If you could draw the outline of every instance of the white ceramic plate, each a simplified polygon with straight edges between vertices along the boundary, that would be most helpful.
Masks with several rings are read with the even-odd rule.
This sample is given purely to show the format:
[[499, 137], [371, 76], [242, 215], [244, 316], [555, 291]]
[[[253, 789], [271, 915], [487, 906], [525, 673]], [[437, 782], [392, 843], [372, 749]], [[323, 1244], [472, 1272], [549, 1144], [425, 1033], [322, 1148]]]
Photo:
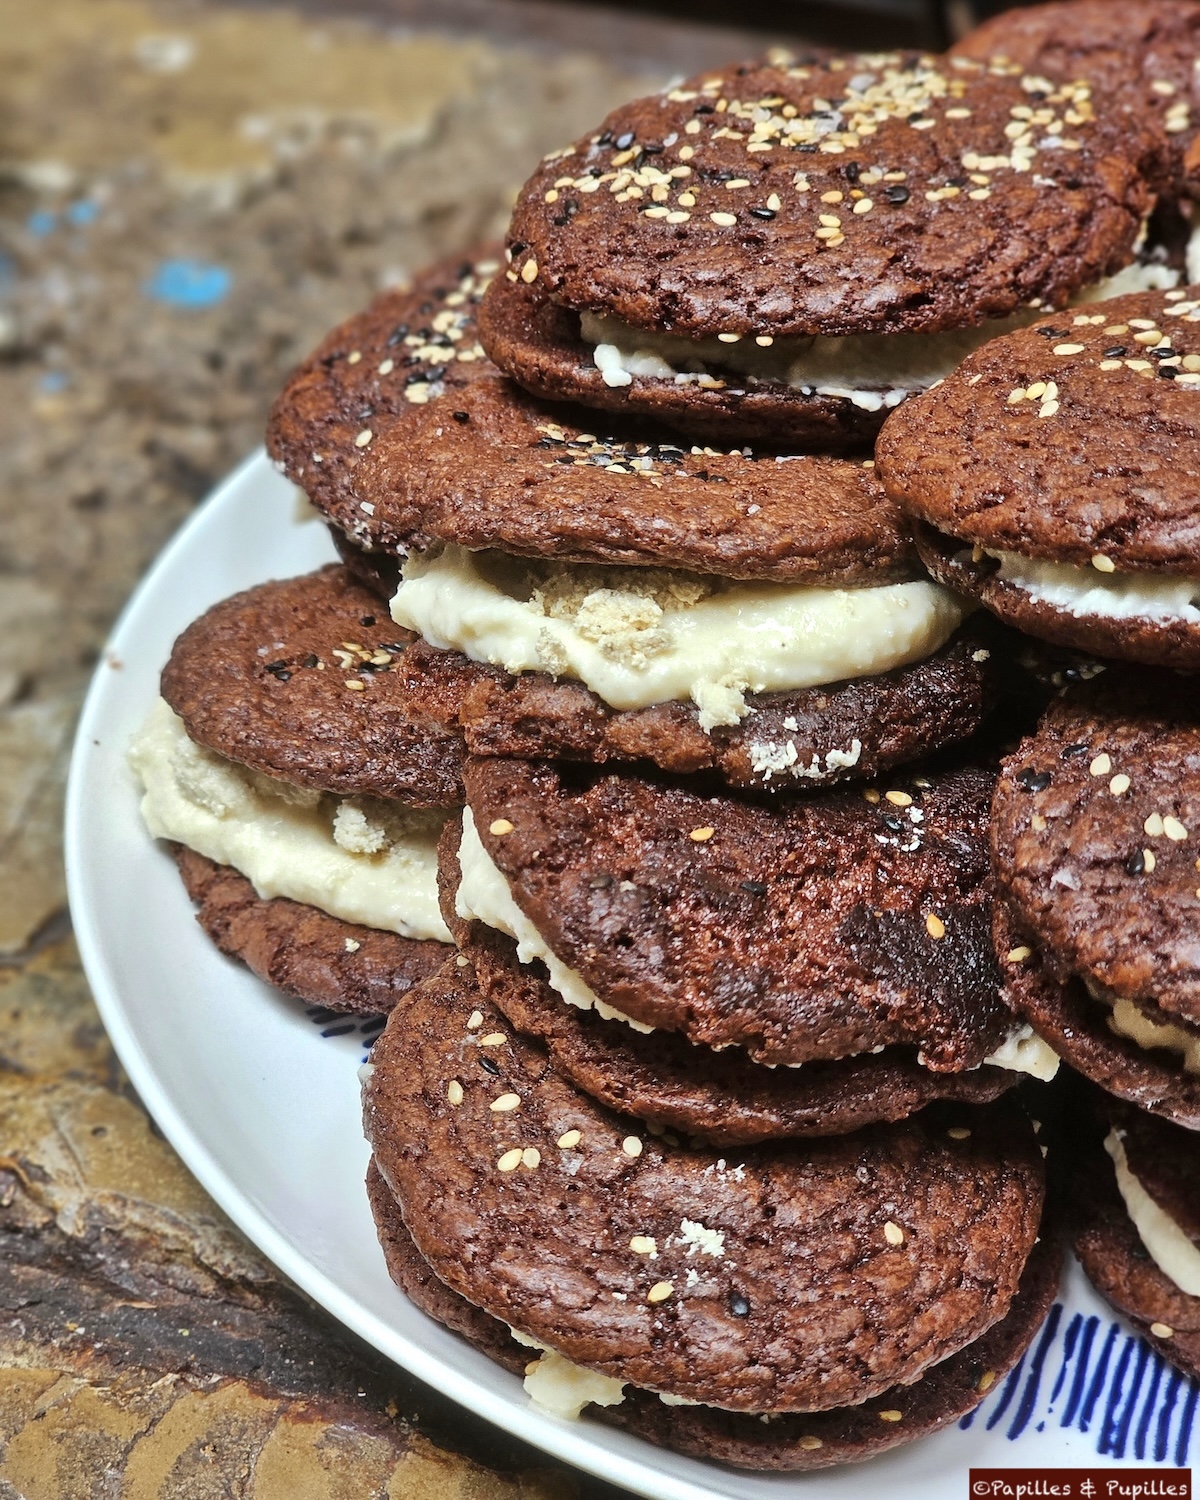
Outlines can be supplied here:
[[133, 596], [98, 667], [79, 727], [68, 793], [67, 856], [71, 907], [82, 958], [110, 1036], [135, 1087], [174, 1147], [217, 1202], [271, 1260], [337, 1318], [416, 1376], [522, 1439], [617, 1484], [658, 1500], [752, 1500], [862, 1496], [866, 1482], [885, 1486], [890, 1500], [959, 1500], [969, 1467], [1187, 1462], [1199, 1392], [1113, 1319], [1072, 1266], [1060, 1302], [1021, 1365], [965, 1423], [862, 1466], [804, 1477], [754, 1477], [679, 1457], [590, 1421], [564, 1422], [532, 1408], [519, 1382], [413, 1308], [387, 1278], [362, 1186], [368, 1153], [361, 1134], [356, 1071], [368, 1042], [362, 1027], [315, 1019], [219, 954], [199, 929], [172, 860], [147, 837], [139, 819], [137, 788], [125, 760], [126, 744], [157, 693], [158, 674], [176, 634], [213, 602], [262, 580], [304, 572], [334, 557], [324, 528], [300, 518], [294, 491], [259, 453], [239, 468], [181, 530]]

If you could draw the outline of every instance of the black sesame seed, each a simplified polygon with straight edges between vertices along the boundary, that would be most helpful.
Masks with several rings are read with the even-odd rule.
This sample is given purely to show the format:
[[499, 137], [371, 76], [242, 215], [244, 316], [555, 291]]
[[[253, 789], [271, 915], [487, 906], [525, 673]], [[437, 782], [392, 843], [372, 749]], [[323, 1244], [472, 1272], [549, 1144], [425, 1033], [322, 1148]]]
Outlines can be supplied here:
[[1017, 784], [1027, 791], [1035, 793], [1045, 790], [1052, 783], [1052, 775], [1048, 772], [1037, 772], [1031, 767], [1026, 767], [1017, 773], [1016, 778]]
[[369, 405], [361, 408], [357, 411], [357, 419], [361, 421], [371, 418], [375, 413], [375, 408]]
[[392, 653], [403, 653], [407, 648], [408, 642], [394, 642], [390, 643], [383, 643], [380, 649], [386, 650]]
[[1175, 367], [1160, 366], [1157, 371], [1157, 376], [1164, 379], [1173, 380], [1177, 378], [1178, 372]]
[[625, 150], [632, 146], [636, 137], [634, 132], [628, 131], [617, 137], [613, 143], [619, 151]]
[[1139, 848], [1127, 858], [1124, 864], [1125, 872], [1133, 877], [1144, 873], [1145, 865], [1144, 852]]
[[360, 625], [367, 627], [373, 627], [376, 623], [376, 617], [372, 615], [365, 615], [360, 618]]
[[1104, 359], [1115, 358], [1120, 358], [1125, 356], [1127, 352], [1126, 346], [1120, 345], [1116, 345], [1104, 350], [1102, 356]]
[[907, 118], [908, 123], [913, 123], [922, 120], [924, 117], [922, 111], [917, 111], [910, 114]]
[[969, 179], [963, 176], [955, 176], [947, 179], [947, 185], [961, 189], [967, 186]]
[[817, 152], [818, 148], [817, 143], [800, 143], [795, 149], [799, 152], [805, 154], [813, 154]]
[[599, 146], [606, 146], [612, 143], [613, 137], [611, 131], [605, 130], [597, 139], [596, 144]]
[[401, 323], [394, 328], [387, 340], [387, 347], [393, 347], [404, 339], [409, 334], [409, 325], [406, 323]]
[[768, 891], [768, 887], [766, 883], [754, 880], [741, 881], [740, 889], [752, 895], [759, 896], [765, 895]]
[[458, 270], [458, 278], [460, 282], [468, 279], [472, 277], [474, 273], [474, 267], [472, 263], [468, 261], [464, 261], [460, 266]]
[[462, 424], [467, 424], [470, 420], [470, 414], [465, 411], [454, 411], [452, 415], [455, 422]]
[[751, 1303], [742, 1293], [732, 1292], [729, 1298], [729, 1307], [732, 1315], [739, 1318], [748, 1317], [751, 1311]]
[[1060, 753], [1060, 758], [1066, 759], [1089, 751], [1090, 747], [1087, 742], [1076, 742], [1064, 748]]
[[289, 680], [291, 674], [286, 660], [280, 659], [266, 664], [265, 670], [275, 676], [281, 681], [285, 681]]
[[499, 1065], [492, 1059], [486, 1056], [480, 1055], [478, 1061], [481, 1068], [486, 1072], [494, 1076], [498, 1076], [500, 1072]]
[[646, 155], [654, 155], [661, 154], [664, 149], [663, 145], [658, 142], [646, 142], [641, 147], [642, 153]]
[[1040, 336], [1049, 339], [1055, 339], [1066, 336], [1070, 330], [1048, 326], [1036, 328], [1035, 332]]
[[514, 257], [520, 255], [527, 247], [525, 242], [516, 241], [509, 246], [509, 250]]
[[847, 180], [852, 183], [856, 183], [859, 179], [861, 168], [860, 164], [855, 161], [846, 164], [844, 168], [844, 174]]
[[893, 832], [900, 832], [904, 831], [905, 825], [901, 819], [889, 814], [882, 815], [882, 821], [887, 828]]
[[609, 874], [605, 872], [599, 872], [588, 879], [588, 884], [590, 889], [595, 890], [603, 890], [611, 887], [614, 878]]
[[1149, 350], [1150, 357], [1154, 359], [1159, 360], [1175, 357], [1177, 353], [1170, 345], [1163, 347], [1156, 347]]
[[715, 112], [715, 105], [709, 102], [701, 102], [695, 105], [693, 112], [694, 115], [708, 115]]
[[774, 219], [777, 216], [775, 211], [765, 207], [750, 207], [749, 214], [757, 219], [769, 221]]
[[318, 663], [318, 657], [314, 654], [310, 653], [303, 660], [301, 664], [303, 667], [311, 669], [317, 667]]
[[908, 201], [910, 197], [910, 190], [902, 184], [893, 184], [886, 187], [884, 195], [888, 202], [895, 204], [902, 204]]
[[1081, 188], [1082, 184], [1080, 179], [1076, 177], [1071, 177], [1066, 179], [1063, 185], [1067, 190], [1075, 191]]

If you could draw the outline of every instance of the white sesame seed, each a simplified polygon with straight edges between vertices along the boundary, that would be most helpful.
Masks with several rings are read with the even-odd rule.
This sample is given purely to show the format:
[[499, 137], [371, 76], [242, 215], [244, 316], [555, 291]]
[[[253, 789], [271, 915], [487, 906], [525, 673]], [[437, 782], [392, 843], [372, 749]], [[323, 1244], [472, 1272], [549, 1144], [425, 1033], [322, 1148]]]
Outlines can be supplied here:
[[653, 1257], [657, 1255], [656, 1241], [653, 1237], [639, 1234], [631, 1237], [629, 1247], [633, 1253]]
[[363, 448], [369, 444], [373, 438], [373, 431], [368, 428], [363, 428], [357, 435], [355, 439], [355, 446], [359, 448]]
[[635, 1159], [642, 1154], [643, 1147], [643, 1143], [640, 1138], [633, 1136], [629, 1136], [624, 1139], [622, 1143], [622, 1150], [626, 1156]]
[[853, 211], [854, 215], [864, 215], [870, 212], [874, 206], [873, 200], [869, 198], [863, 198], [854, 204]]
[[977, 1390], [981, 1392], [986, 1392], [992, 1385], [996, 1378], [995, 1372], [987, 1371], [980, 1378], [977, 1384]]
[[451, 1080], [447, 1086], [446, 1095], [449, 1103], [454, 1106], [460, 1105], [463, 1101], [464, 1095], [464, 1091], [460, 1082], [456, 1080]]
[[1027, 389], [1026, 394], [1029, 400], [1034, 400], [1040, 399], [1046, 392], [1047, 388], [1047, 383], [1043, 381], [1038, 381], [1031, 384]]
[[556, 1144], [559, 1149], [570, 1149], [578, 1145], [582, 1138], [582, 1134], [580, 1130], [576, 1129], [572, 1129], [565, 1132], [557, 1139]]
[[1155, 1322], [1150, 1325], [1150, 1332], [1156, 1337], [1162, 1339], [1171, 1339], [1174, 1335], [1174, 1329], [1170, 1326], [1160, 1322]]
[[1156, 857], [1152, 850], [1148, 849], [1142, 849], [1143, 869], [1144, 873], [1150, 874], [1154, 872], [1157, 862]]
[[485, 1047], [495, 1047], [504, 1045], [507, 1039], [504, 1033], [494, 1032], [486, 1035], [480, 1038], [479, 1045]]
[[512, 822], [506, 818], [499, 818], [492, 821], [489, 826], [489, 832], [494, 836], [500, 837], [506, 835], [514, 830], [514, 826]]
[[1053, 346], [1052, 352], [1056, 355], [1063, 356], [1073, 355], [1083, 352], [1085, 346], [1081, 344], [1068, 342]]
[[930, 937], [936, 941], [944, 937], [946, 930], [944, 922], [935, 913], [928, 913], [925, 918], [925, 926]]
[[1163, 818], [1163, 831], [1168, 839], [1174, 842], [1181, 842], [1186, 840], [1188, 836], [1188, 830], [1180, 821], [1173, 816], [1169, 815]]
[[949, 1128], [947, 1132], [949, 1138], [960, 1141], [970, 1138], [971, 1134], [970, 1128], [961, 1126]]
[[1122, 773], [1113, 777], [1109, 784], [1109, 789], [1113, 796], [1121, 796], [1130, 788], [1131, 782], [1129, 775]]
[[347, 357], [347, 363], [351, 365], [355, 365], [361, 361], [362, 357], [362, 353], [358, 350], [353, 350]]
[[537, 277], [539, 269], [537, 261], [532, 258], [525, 263], [520, 273], [520, 277], [523, 282], [530, 285]]
[[1031, 948], [1025, 945], [1020, 945], [1008, 950], [1006, 957], [1007, 961], [1013, 963], [1017, 964], [1025, 962], [1032, 954]]
[[501, 1155], [496, 1162], [496, 1168], [501, 1172], [512, 1172], [521, 1164], [522, 1156], [522, 1148], [512, 1148]]
[[669, 1281], [660, 1281], [652, 1286], [648, 1292], [646, 1301], [655, 1305], [666, 1300], [673, 1294], [673, 1284]]
[[732, 227], [736, 225], [737, 221], [736, 215], [724, 212], [714, 212], [709, 215], [711, 222], [721, 227]]
[[482, 1026], [484, 1018], [481, 1011], [475, 1009], [468, 1018], [466, 1025], [468, 1030], [477, 1030]]
[[709, 841], [715, 835], [715, 828], [708, 826], [693, 828], [689, 834], [689, 839], [694, 842], [700, 843]]
[[1111, 757], [1105, 752], [1101, 752], [1090, 762], [1089, 771], [1093, 777], [1106, 776], [1112, 771]]
[[505, 1113], [515, 1111], [520, 1105], [520, 1096], [514, 1093], [505, 1093], [495, 1099], [490, 1103], [489, 1108], [492, 1112]]
[[898, 807], [907, 807], [912, 805], [913, 799], [911, 795], [899, 790], [890, 790], [885, 795], [886, 799], [889, 803]]
[[528, 1169], [534, 1169], [539, 1166], [541, 1159], [540, 1151], [536, 1148], [528, 1147], [521, 1152], [521, 1159], [522, 1165]]
[[878, 1412], [880, 1420], [891, 1423], [899, 1423], [903, 1418], [903, 1413], [898, 1410], [892, 1409]]
[[897, 1224], [889, 1220], [883, 1226], [884, 1237], [889, 1245], [897, 1247], [903, 1244], [905, 1238], [903, 1230]]
[[1165, 830], [1165, 823], [1163, 817], [1157, 813], [1153, 813], [1145, 819], [1143, 827], [1146, 834], [1151, 837], [1162, 836]]

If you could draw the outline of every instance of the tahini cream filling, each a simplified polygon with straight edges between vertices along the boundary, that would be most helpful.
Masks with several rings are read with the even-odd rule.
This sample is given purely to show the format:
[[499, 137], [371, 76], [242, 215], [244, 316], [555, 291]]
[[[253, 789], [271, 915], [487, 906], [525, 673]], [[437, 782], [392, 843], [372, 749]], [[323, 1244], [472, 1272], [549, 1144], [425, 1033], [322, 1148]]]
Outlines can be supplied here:
[[1200, 1037], [1184, 1028], [1156, 1021], [1148, 1017], [1131, 1001], [1121, 998], [1112, 1002], [1108, 1023], [1115, 1033], [1130, 1040], [1143, 1049], [1167, 1049], [1180, 1055], [1184, 1072], [1200, 1075]]
[[343, 920], [413, 938], [451, 941], [438, 907], [436, 841], [446, 815], [375, 798], [339, 798], [267, 777], [218, 756], [190, 740], [181, 721], [160, 698], [130, 745], [129, 762], [145, 788], [141, 812], [151, 835], [183, 844], [219, 864], [233, 867], [249, 880], [261, 898], [283, 897], [318, 908]]
[[[470, 807], [463, 810], [463, 826], [459, 852], [461, 876], [456, 898], [456, 913], [465, 920], [477, 920], [515, 939], [519, 960], [524, 963], [540, 960], [548, 971], [549, 983], [564, 1000], [582, 1010], [595, 1009], [603, 1018], [623, 1021], [640, 1033], [650, 1033], [656, 1028], [633, 1019], [599, 999], [578, 973], [561, 962], [514, 900], [507, 881], [481, 843]], [[1060, 1063], [1057, 1056], [1027, 1024], [1014, 1031], [984, 1062], [1046, 1080], [1053, 1077]]]
[[391, 609], [393, 619], [438, 648], [455, 650], [513, 673], [539, 671], [579, 680], [611, 706], [624, 710], [689, 699], [697, 706], [702, 729], [737, 724], [748, 711], [745, 694], [790, 690], [881, 673], [930, 655], [946, 641], [963, 619], [964, 607], [951, 592], [927, 580], [855, 589], [722, 580], [671, 570], [536, 563], [450, 546], [408, 558]]
[[1200, 624], [1200, 578], [1168, 574], [1103, 572], [1091, 565], [1080, 566], [1026, 557], [1011, 552], [987, 550], [985, 554], [998, 560], [1001, 565], [995, 577], [1020, 589], [1036, 602], [1042, 602], [1074, 617], [1095, 617]]
[[[928, 388], [950, 373], [978, 346], [1046, 315], [1043, 309], [1029, 309], [973, 327], [932, 333], [864, 334], [839, 337], [779, 337], [762, 346], [751, 336], [727, 343], [716, 337], [696, 339], [641, 330], [610, 316], [581, 313], [582, 341], [594, 346], [593, 359], [607, 386], [628, 386], [635, 377], [650, 377], [710, 386], [725, 374], [740, 375], [753, 382], [777, 382], [804, 393], [845, 399], [863, 410], [876, 411], [896, 406], [909, 395]], [[1162, 266], [1135, 264], [1078, 295], [1072, 305], [1098, 301], [1138, 290], [1170, 289], [1178, 285], [1179, 273]]]
[[1128, 1213], [1147, 1252], [1167, 1277], [1186, 1294], [1200, 1297], [1200, 1251], [1177, 1222], [1155, 1202], [1129, 1167], [1121, 1132], [1113, 1128], [1103, 1144], [1114, 1163], [1117, 1183]]

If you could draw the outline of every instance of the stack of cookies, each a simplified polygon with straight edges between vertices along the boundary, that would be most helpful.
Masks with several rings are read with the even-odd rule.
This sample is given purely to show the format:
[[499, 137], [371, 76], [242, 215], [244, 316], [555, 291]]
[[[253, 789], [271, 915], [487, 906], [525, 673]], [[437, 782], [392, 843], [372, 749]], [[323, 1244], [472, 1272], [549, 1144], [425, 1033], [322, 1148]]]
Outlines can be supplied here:
[[[669, 1447], [750, 1469], [807, 1469], [863, 1458], [954, 1421], [1021, 1357], [1055, 1293], [1059, 1252], [1043, 1225], [1046, 1153], [1025, 1103], [1059, 1067], [1136, 1051], [1130, 1027], [1175, 1025], [1188, 996], [1186, 918], [1142, 880], [1137, 908], [1098, 840], [1068, 892], [1062, 864], [1104, 751], [1122, 815], [1149, 805], [1157, 781], [1115, 764], [1122, 733], [1142, 758], [1155, 727], [1081, 729], [1073, 801], [1043, 768], [1080, 704], [1057, 696], [1033, 744], [1001, 759], [1046, 701], [1019, 631], [1042, 637], [1041, 679], [1116, 680], [1078, 649], [1193, 669], [1200, 633], [1176, 599], [1200, 574], [1195, 497], [1159, 482], [1188, 422], [1190, 300], [1179, 290], [1185, 168], [1159, 88], [994, 54], [784, 57], [714, 72], [618, 110], [579, 143], [545, 160], [520, 194], [506, 243], [434, 268], [335, 330], [287, 383], [269, 421], [271, 456], [328, 520], [342, 564], [226, 600], [182, 635], [135, 753], [150, 831], [172, 841], [205, 930], [269, 981], [314, 1004], [391, 1012], [363, 1076], [371, 1203], [391, 1275], [418, 1306], [524, 1377], [532, 1400], [566, 1418], [587, 1412]], [[1130, 942], [1104, 930], [1115, 908], [1153, 957], [1170, 927], [1169, 983], [1143, 964], [1099, 980], [1121, 1038], [1077, 987]], [[1200, 768], [1181, 719], [1158, 832], [1182, 852], [1184, 767]], [[1080, 436], [1106, 380], [1126, 380], [1089, 451]], [[1129, 440], [1131, 390], [1157, 436], [1146, 451]], [[1116, 605], [1077, 610], [1082, 570]], [[1082, 461], [1112, 484], [1078, 485]]]

